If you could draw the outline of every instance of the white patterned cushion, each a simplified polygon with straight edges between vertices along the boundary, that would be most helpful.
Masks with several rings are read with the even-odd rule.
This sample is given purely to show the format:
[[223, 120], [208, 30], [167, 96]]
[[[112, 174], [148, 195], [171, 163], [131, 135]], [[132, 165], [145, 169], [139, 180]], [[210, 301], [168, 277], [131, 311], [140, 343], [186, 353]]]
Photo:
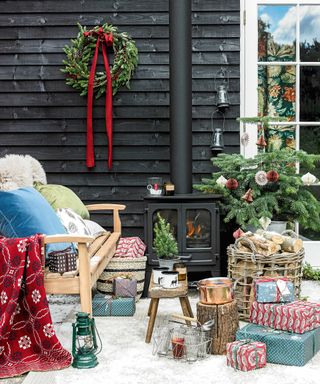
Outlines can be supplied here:
[[93, 221], [84, 219], [86, 226], [90, 232], [91, 235], [96, 237], [97, 236], [102, 234], [106, 232], [106, 230], [101, 226], [97, 223]]
[[69, 208], [62, 208], [55, 210], [62, 224], [66, 230], [69, 234], [86, 235], [92, 236], [96, 237], [106, 232], [104, 228], [94, 221], [82, 219], [82, 217]]
[[72, 209], [68, 208], [60, 208], [56, 210], [56, 212], [63, 226], [64, 226], [66, 230], [69, 234], [86, 235], [91, 235], [90, 231], [87, 227], [85, 222], [81, 217], [81, 216], [74, 212]]

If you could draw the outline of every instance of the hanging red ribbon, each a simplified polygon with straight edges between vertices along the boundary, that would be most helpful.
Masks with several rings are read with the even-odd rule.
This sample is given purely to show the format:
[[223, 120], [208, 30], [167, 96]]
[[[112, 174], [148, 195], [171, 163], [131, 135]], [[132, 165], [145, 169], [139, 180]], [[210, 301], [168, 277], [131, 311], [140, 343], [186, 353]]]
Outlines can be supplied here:
[[113, 45], [113, 38], [112, 34], [106, 33], [104, 32], [102, 26], [96, 31], [87, 31], [83, 33], [85, 37], [92, 35], [97, 37], [96, 47], [89, 76], [88, 85], [87, 108], [87, 140], [86, 163], [87, 167], [91, 168], [95, 166], [94, 153], [93, 126], [92, 124], [93, 104], [94, 82], [96, 68], [99, 51], [100, 43], [102, 47], [102, 52], [106, 75], [106, 88], [105, 111], [106, 130], [108, 141], [108, 168], [111, 169], [112, 165], [112, 82], [109, 64], [108, 61], [106, 47]]

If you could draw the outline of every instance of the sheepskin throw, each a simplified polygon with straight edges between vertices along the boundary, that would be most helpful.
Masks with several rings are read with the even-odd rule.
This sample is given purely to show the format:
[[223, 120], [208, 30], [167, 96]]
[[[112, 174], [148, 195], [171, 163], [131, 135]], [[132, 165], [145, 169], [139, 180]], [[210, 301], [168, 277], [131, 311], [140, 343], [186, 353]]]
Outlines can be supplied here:
[[35, 182], [40, 182], [43, 184], [47, 183], [45, 171], [39, 161], [28, 155], [7, 155], [0, 159], [0, 190], [7, 191], [16, 189], [22, 187], [32, 187]]

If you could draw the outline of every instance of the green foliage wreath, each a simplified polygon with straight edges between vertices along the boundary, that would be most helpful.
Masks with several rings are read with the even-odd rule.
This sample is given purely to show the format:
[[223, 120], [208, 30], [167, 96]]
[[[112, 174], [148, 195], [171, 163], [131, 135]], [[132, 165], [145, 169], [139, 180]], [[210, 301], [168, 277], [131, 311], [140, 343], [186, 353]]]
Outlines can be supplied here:
[[[62, 62], [66, 65], [61, 71], [67, 74], [66, 83], [79, 91], [81, 96], [86, 95], [88, 90], [88, 82], [91, 65], [91, 61], [94, 55], [97, 39], [96, 33], [101, 27], [97, 26], [90, 30], [78, 24], [80, 30], [76, 39], [71, 40], [71, 46], [65, 46], [64, 51], [68, 58]], [[121, 86], [127, 86], [129, 89], [129, 83], [133, 73], [138, 63], [138, 52], [134, 40], [125, 32], [120, 33], [116, 27], [106, 23], [102, 26], [104, 33], [112, 34], [113, 38], [113, 43], [114, 59], [110, 69], [111, 74], [113, 95], [115, 95]], [[106, 76], [105, 72], [95, 72], [94, 91], [97, 99], [106, 91]]]

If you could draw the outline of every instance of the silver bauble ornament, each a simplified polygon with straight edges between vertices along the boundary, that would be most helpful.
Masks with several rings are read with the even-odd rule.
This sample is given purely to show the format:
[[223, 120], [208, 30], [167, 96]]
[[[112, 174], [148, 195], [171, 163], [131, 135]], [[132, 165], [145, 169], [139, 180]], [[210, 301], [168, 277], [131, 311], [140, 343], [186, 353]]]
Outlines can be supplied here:
[[249, 134], [246, 132], [245, 131], [242, 135], [240, 141], [241, 139], [241, 143], [245, 148], [248, 145], [249, 141]]
[[255, 176], [255, 180], [256, 182], [259, 186], [263, 186], [267, 184], [268, 182], [267, 176], [266, 172], [261, 170], [262, 171], [258, 171]]

